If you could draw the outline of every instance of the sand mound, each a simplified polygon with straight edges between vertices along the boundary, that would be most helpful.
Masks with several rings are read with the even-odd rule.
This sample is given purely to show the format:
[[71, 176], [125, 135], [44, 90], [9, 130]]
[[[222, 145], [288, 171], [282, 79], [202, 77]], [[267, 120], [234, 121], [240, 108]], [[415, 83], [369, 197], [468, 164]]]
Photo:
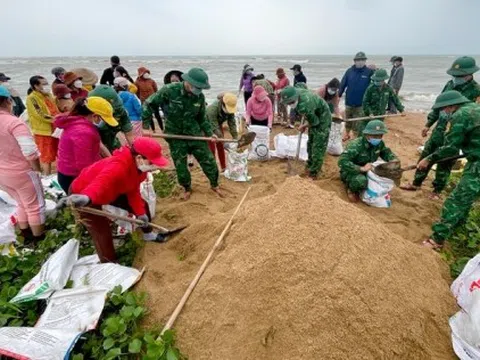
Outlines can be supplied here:
[[320, 189], [311, 183], [297, 178], [290, 178], [276, 194], [248, 202], [240, 214], [227, 239], [226, 246], [216, 257], [197, 287], [177, 323], [179, 346], [191, 359], [414, 359], [453, 359], [447, 319], [456, 309], [446, 281], [445, 266], [435, 254], [396, 235], [362, 210], [339, 199], [335, 194]]

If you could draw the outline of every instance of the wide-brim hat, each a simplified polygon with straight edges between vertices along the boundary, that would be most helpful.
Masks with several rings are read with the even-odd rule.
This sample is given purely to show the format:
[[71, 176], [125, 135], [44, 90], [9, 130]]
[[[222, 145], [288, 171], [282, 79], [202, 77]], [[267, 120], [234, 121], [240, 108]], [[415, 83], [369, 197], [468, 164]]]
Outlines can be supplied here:
[[377, 69], [373, 75], [372, 75], [371, 79], [374, 81], [383, 81], [388, 79], [389, 77], [387, 73], [384, 69]]
[[356, 54], [354, 58], [354, 62], [356, 60], [367, 60], [367, 57], [365, 53], [363, 52], [360, 52], [356, 53]]
[[72, 71], [68, 72], [67, 72], [64, 77], [64, 83], [68, 86], [72, 85], [76, 80], [82, 80], [83, 78], [74, 72]]
[[198, 89], [207, 90], [211, 88], [209, 81], [208, 76], [204, 70], [200, 68], [193, 68], [188, 71], [188, 72], [183, 74], [182, 79]]
[[99, 81], [98, 77], [95, 72], [86, 68], [76, 68], [71, 71], [79, 76], [80, 76], [84, 85], [96, 85]]
[[183, 72], [178, 70], [171, 70], [165, 75], [164, 80], [164, 84], [170, 84], [171, 82], [171, 76], [174, 75], [175, 75], [180, 79], [182, 78]]
[[458, 105], [470, 102], [470, 100], [464, 96], [459, 92], [454, 90], [444, 92], [437, 97], [433, 106], [432, 105], [432, 109], [441, 109], [450, 106], [454, 105]]
[[474, 58], [468, 56], [464, 56], [455, 60], [451, 67], [447, 70], [447, 74], [454, 76], [464, 76], [473, 74], [480, 69], [476, 64], [476, 62]]
[[3, 73], [0, 73], [0, 81], [5, 82], [11, 80], [11, 78], [7, 76]]

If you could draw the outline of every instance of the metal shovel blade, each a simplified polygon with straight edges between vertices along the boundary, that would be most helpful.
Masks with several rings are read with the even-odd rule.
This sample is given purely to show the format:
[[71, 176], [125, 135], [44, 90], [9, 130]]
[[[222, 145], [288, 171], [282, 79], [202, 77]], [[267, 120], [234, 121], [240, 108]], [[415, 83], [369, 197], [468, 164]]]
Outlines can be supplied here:
[[188, 225], [184, 225], [171, 229], [164, 229], [168, 231], [162, 232], [161, 231], [162, 235], [171, 235], [181, 231], [186, 228], [187, 228]]
[[399, 161], [392, 161], [390, 162], [382, 163], [373, 168], [373, 172], [378, 176], [388, 178], [394, 181], [397, 185], [399, 184], [403, 174], [403, 172], [411, 170], [416, 169], [416, 165], [411, 165], [404, 168], [401, 168]]
[[242, 135], [238, 141], [238, 146], [239, 148], [242, 147], [249, 145], [254, 141], [256, 137], [256, 133], [254, 132], [249, 132], [247, 133]]

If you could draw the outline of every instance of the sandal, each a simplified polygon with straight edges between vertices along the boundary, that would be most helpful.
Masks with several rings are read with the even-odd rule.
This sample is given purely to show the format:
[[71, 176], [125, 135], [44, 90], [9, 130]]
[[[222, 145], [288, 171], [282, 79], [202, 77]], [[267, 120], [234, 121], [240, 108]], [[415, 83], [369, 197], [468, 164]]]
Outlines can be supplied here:
[[350, 202], [355, 203], [359, 202], [360, 200], [359, 194], [351, 191], [352, 190], [347, 190], [347, 196]]
[[416, 191], [420, 188], [410, 183], [406, 183], [408, 184], [401, 185], [400, 188], [400, 189], [408, 191]]
[[429, 248], [433, 250], [439, 250], [443, 248], [443, 245], [441, 244], [436, 243], [433, 239], [429, 238], [428, 240], [423, 241], [422, 245], [425, 247]]

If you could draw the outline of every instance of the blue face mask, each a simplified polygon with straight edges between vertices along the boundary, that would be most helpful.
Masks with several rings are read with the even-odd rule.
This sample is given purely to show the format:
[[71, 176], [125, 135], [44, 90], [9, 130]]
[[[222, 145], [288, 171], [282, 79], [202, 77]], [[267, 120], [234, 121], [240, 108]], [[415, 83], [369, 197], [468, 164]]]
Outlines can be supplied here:
[[382, 139], [379, 139], [372, 138], [368, 139], [368, 142], [373, 146], [377, 146], [381, 143]]
[[97, 128], [99, 128], [103, 127], [103, 126], [105, 123], [103, 119], [98, 123], [94, 123]]
[[464, 79], [466, 78], [461, 77], [453, 77], [452, 80], [455, 87], [458, 86], [465, 84], [468, 81]]
[[382, 81], [373, 81], [374, 85], [377, 86], [382, 86], [384, 82]]

